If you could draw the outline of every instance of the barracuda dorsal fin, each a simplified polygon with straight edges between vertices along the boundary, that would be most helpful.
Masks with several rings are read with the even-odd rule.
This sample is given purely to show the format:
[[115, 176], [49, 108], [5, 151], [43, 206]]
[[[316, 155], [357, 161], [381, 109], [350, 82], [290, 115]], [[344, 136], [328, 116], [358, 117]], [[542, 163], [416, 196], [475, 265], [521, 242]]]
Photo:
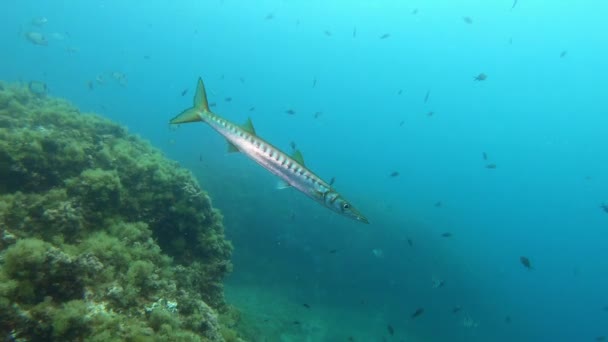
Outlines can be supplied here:
[[242, 129], [251, 134], [255, 136], [256, 134], [251, 118], [248, 118], [246, 122], [240, 126]]
[[197, 87], [194, 99], [194, 108], [205, 112], [209, 112], [209, 108], [206, 93], [204, 84], [202, 80], [203, 79], [199, 77], [197, 85]]
[[238, 148], [233, 144], [231, 142], [227, 141], [228, 145], [228, 153], [231, 153], [240, 152]]
[[300, 165], [305, 166], [305, 164], [304, 159], [302, 154], [299, 150], [295, 150], [292, 154], [291, 158], [300, 164]]

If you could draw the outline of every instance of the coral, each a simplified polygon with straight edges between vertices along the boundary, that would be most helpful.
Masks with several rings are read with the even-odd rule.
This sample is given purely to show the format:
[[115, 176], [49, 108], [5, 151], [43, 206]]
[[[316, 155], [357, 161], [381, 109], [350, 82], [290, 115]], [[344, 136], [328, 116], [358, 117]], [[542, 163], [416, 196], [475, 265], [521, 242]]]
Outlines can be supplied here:
[[212, 207], [210, 199], [191, 173], [166, 158], [148, 143], [107, 120], [91, 114], [84, 114], [64, 100], [33, 94], [26, 87], [0, 83], [0, 338], [7, 340], [174, 341], [240, 341], [232, 326], [221, 325], [218, 314], [229, 311], [224, 301], [222, 280], [231, 269], [231, 243], [225, 239], [221, 214]]

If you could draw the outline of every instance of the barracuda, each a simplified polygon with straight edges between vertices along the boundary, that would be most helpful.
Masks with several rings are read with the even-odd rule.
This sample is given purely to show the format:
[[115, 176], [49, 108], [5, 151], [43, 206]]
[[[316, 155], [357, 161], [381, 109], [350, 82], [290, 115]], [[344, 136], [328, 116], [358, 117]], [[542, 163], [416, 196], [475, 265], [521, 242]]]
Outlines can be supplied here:
[[291, 157], [257, 135], [250, 119], [243, 125], [237, 125], [225, 119], [210, 111], [207, 100], [205, 88], [202, 79], [199, 78], [193, 107], [186, 110], [170, 120], [170, 124], [179, 124], [203, 121], [208, 124], [228, 141], [228, 152], [241, 152], [278, 177], [284, 182], [284, 187], [294, 187], [324, 206], [342, 215], [364, 223], [370, 223], [351, 203], [346, 200], [326, 182], [305, 167], [304, 161], [301, 153], [297, 149]]

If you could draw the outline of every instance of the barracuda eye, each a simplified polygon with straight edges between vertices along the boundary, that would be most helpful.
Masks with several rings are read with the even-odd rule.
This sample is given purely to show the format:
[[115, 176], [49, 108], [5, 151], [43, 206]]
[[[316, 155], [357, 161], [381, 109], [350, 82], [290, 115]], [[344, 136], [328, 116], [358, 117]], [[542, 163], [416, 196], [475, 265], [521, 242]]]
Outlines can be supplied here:
[[343, 203], [342, 208], [343, 209], [345, 210], [350, 208], [350, 205], [347, 203]]

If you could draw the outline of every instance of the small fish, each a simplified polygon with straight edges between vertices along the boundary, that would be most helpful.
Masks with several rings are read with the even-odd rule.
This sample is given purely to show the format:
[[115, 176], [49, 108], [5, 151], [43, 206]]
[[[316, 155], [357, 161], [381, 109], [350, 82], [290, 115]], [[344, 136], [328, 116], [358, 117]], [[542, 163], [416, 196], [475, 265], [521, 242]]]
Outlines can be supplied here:
[[39, 97], [41, 97], [46, 96], [48, 92], [48, 88], [46, 83], [39, 81], [30, 81], [28, 84], [28, 88], [30, 92]]
[[45, 17], [36, 17], [31, 20], [31, 24], [38, 27], [42, 27], [43, 26], [47, 23], [48, 23], [48, 19]]
[[595, 341], [604, 341], [606, 340], [605, 336], [599, 336], [595, 338]]
[[497, 167], [497, 165], [492, 163], [488, 164], [485, 167], [488, 169], [496, 169]]
[[296, 148], [296, 143], [293, 141], [290, 142], [290, 147], [293, 149], [291, 150], [295, 150]]
[[314, 79], [313, 77], [312, 88], [315, 88], [317, 83], [317, 81], [316, 76]]
[[401, 95], [403, 91], [401, 90], [403, 89], [399, 89], [397, 93], [397, 95]]
[[295, 320], [291, 323], [295, 325], [299, 325], [302, 323], [299, 321]]
[[227, 97], [223, 100], [225, 100], [225, 102], [231, 102], [232, 100], [232, 98], [231, 97]]
[[411, 238], [407, 238], [407, 242], [410, 247], [413, 247], [413, 242]]
[[209, 107], [215, 107], [216, 105], [216, 103], [215, 102], [211, 102], [210, 104], [209, 102]]
[[429, 111], [428, 113], [427, 111], [427, 116], [430, 117], [431, 117], [435, 114], [434, 113], [433, 111]]
[[319, 111], [314, 113], [314, 117], [315, 119], [319, 118], [322, 114], [323, 113]]
[[188, 88], [184, 89], [181, 93], [181, 96], [185, 96], [188, 92]]
[[143, 58], [145, 60], [149, 60], [150, 58], [150, 56], [148, 55], [144, 55]]
[[199, 162], [203, 162], [203, 159], [202, 154], [199, 154]]
[[65, 50], [68, 54], [72, 55], [77, 53], [81, 50], [79, 48], [72, 46], [68, 46], [70, 47], [66, 47]]
[[413, 319], [417, 318], [418, 317], [424, 313], [424, 308], [418, 308], [411, 314], [410, 318]]
[[46, 46], [48, 45], [48, 41], [46, 37], [42, 33], [38, 32], [34, 32], [30, 31], [25, 34], [26, 39], [30, 42], [35, 45]]
[[308, 309], [310, 309], [310, 305], [305, 303], [303, 304], [302, 305], [302, 306]]
[[272, 13], [268, 13], [265, 17], [265, 20], [270, 20], [274, 19], [274, 13], [270, 12]]
[[506, 317], [505, 315], [505, 323], [510, 324], [512, 321], [511, 317], [507, 315]]
[[95, 82], [91, 80], [90, 79], [87, 83], [87, 87], [89, 90], [93, 90], [94, 88]]
[[452, 313], [455, 314], [461, 311], [462, 309], [462, 307], [460, 306], [456, 306], [452, 309]]
[[603, 204], [600, 205], [600, 207], [604, 212], [608, 213], [608, 205], [603, 203]]
[[401, 174], [397, 171], [393, 171], [393, 172], [389, 174], [389, 177], [394, 178], [399, 176]]
[[401, 120], [403, 121], [400, 121], [399, 126], [402, 127], [404, 125], [405, 121]]
[[386, 33], [382, 35], [378, 38], [380, 39], [383, 40], [381, 39], [386, 39], [390, 37], [391, 35], [388, 33]]
[[100, 85], [106, 84], [105, 83], [105, 76], [102, 74], [98, 74], [95, 79], [96, 83]]
[[350, 342], [355, 342], [355, 341], [354, 337], [350, 336], [349, 335], [348, 340]]
[[419, 12], [418, 8], [416, 8], [412, 10], [411, 13], [413, 15], [419, 14], [417, 13]]
[[448, 232], [444, 232], [446, 233], [442, 233], [441, 236], [442, 237], [448, 238], [453, 236], [452, 233]]
[[533, 269], [532, 264], [531, 266], [531, 262], [528, 257], [522, 256], [521, 255], [520, 260], [521, 264], [526, 268], [530, 270]]
[[482, 152], [482, 156], [484, 161], [487, 161], [488, 157], [487, 153], [486, 152]]
[[485, 73], [482, 73], [478, 74], [478, 75], [474, 77], [474, 81], [485, 81], [487, 79], [487, 75]]
[[332, 34], [329, 30], [325, 30], [324, 32], [325, 36], [329, 36], [328, 37], [332, 36]]
[[295, 115], [296, 113], [293, 109], [289, 109], [285, 111], [286, 114], [291, 115]]
[[428, 90], [427, 90], [424, 100], [424, 103], [427, 103], [430, 95], [430, 93], [432, 91]]
[[394, 334], [394, 329], [389, 323], [387, 326], [387, 330], [390, 335], [393, 336]]
[[563, 50], [560, 54], [560, 58], [564, 58], [567, 54], [568, 53], [567, 50]]
[[434, 205], [437, 209], [438, 208], [442, 207], [442, 203], [441, 201], [437, 201]]
[[244, 77], [240, 77], [239, 79], [241, 83], [245, 83], [245, 78]]
[[255, 107], [253, 106], [249, 108], [249, 110], [250, 112], [255, 110]]
[[472, 18], [467, 16], [466, 16], [462, 18], [465, 23], [468, 24], [472, 24], [473, 22]]
[[357, 29], [358, 28], [354, 27], [352, 35], [353, 38], [356, 38], [357, 34]]
[[335, 253], [339, 250], [335, 249], [330, 250], [328, 253], [331, 254], [337, 254]]
[[445, 283], [446, 283], [445, 280], [437, 279], [433, 279], [432, 284], [432, 288], [435, 289], [441, 288], [444, 287]]
[[332, 186], [335, 182], [335, 177], [332, 177], [329, 182], [329, 185]]
[[514, 9], [516, 6], [518, 2], [518, 0], [514, 0], [513, 4], [512, 5], [511, 9]]
[[372, 255], [373, 255], [377, 258], [382, 258], [384, 257], [384, 253], [382, 249], [376, 248], [374, 249], [372, 249]]
[[113, 79], [121, 84], [121, 85], [126, 86], [128, 82], [127, 77], [127, 75], [122, 72], [118, 71], [114, 71], [110, 74]]

